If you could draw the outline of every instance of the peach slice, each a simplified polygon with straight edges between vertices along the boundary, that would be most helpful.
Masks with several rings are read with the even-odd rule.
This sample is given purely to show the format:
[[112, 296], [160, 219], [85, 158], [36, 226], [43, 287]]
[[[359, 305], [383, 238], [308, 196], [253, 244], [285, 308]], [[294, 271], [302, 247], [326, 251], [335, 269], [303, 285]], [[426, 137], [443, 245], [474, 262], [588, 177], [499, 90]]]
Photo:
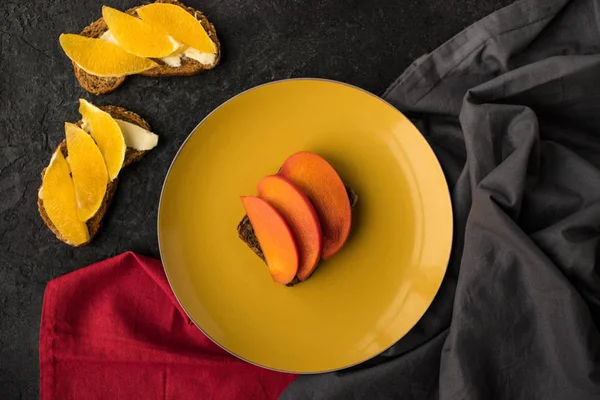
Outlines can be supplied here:
[[322, 236], [320, 223], [316, 211], [307, 196], [296, 186], [285, 177], [278, 175], [264, 177], [258, 184], [258, 195], [277, 210], [287, 223], [296, 241], [299, 255], [299, 262], [297, 276], [300, 281], [307, 279], [313, 272], [321, 256], [322, 244]]
[[325, 159], [312, 152], [300, 152], [292, 155], [285, 161], [278, 174], [287, 178], [302, 190], [312, 203], [319, 217], [323, 234], [323, 242], [322, 259], [329, 259], [343, 247], [349, 235], [351, 226], [351, 207], [347, 192], [344, 184], [335, 170]]
[[292, 281], [296, 275], [298, 268], [298, 253], [296, 244], [293, 235], [283, 217], [270, 205], [264, 200], [260, 198], [252, 196], [242, 196], [241, 199], [256, 236], [263, 252], [272, 277], [275, 282], [285, 285]]

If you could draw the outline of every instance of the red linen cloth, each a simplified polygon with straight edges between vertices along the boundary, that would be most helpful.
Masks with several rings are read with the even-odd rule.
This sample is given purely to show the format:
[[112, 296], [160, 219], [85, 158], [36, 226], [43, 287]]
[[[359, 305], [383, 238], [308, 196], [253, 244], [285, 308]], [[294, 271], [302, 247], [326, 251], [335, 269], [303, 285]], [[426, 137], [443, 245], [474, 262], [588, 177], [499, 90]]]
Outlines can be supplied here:
[[187, 317], [177, 302], [168, 284], [160, 261], [128, 252], [50, 281], [45, 292], [40, 331], [40, 400], [101, 399], [162, 399], [275, 399], [296, 376], [276, 372], [257, 367], [236, 358], [220, 348], [204, 335]]

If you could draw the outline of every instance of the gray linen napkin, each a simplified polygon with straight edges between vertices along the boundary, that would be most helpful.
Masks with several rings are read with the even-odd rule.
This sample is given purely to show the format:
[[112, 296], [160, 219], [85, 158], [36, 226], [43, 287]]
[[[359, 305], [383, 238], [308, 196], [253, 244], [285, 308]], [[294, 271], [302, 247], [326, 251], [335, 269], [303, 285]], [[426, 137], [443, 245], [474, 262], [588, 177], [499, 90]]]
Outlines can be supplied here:
[[600, 0], [525, 0], [514, 3], [477, 22], [429, 54], [417, 59], [390, 87], [382, 97], [410, 117], [429, 142], [440, 161], [450, 187], [455, 215], [455, 238], [448, 273], [431, 308], [410, 333], [384, 354], [362, 365], [336, 373], [300, 377], [282, 394], [281, 399], [600, 399]]

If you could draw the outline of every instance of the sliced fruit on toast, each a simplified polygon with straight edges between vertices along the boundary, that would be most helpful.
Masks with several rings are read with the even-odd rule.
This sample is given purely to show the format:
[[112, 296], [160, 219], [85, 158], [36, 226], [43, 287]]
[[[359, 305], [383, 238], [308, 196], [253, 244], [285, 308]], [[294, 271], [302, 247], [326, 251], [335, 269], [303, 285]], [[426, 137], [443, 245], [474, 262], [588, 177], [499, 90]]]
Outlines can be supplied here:
[[[191, 47], [174, 56], [152, 59], [157, 65], [152, 68], [140, 72], [141, 75], [157, 77], [164, 76], [191, 76], [212, 69], [220, 62], [221, 48], [214, 25], [210, 23], [203, 13], [174, 0], [157, 0], [155, 3], [175, 5], [186, 11], [199, 22], [214, 46], [215, 51], [210, 57]], [[117, 89], [125, 80], [125, 76], [117, 77], [109, 77], [93, 75], [87, 72], [75, 63], [73, 63], [75, 74], [80, 84], [87, 91], [97, 95], [109, 93]], [[114, 40], [114, 36], [110, 32], [104, 19], [100, 18], [85, 28], [79, 35], [91, 38], [101, 38], [106, 41]], [[128, 15], [137, 16], [137, 6], [126, 11]]]
[[[251, 222], [247, 215], [245, 215], [238, 224], [237, 228], [238, 236], [262, 261], [266, 263], [264, 253], [256, 236]], [[348, 198], [352, 208], [355, 206], [358, 200], [358, 196], [352, 188], [345, 186]], [[300, 280], [296, 278], [286, 285], [288, 286], [292, 286], [300, 282]]]
[[[126, 126], [122, 130], [125, 141], [128, 145], [124, 156], [123, 167], [139, 160], [147, 153], [147, 151], [156, 145], [157, 136], [151, 133], [150, 125], [142, 118], [137, 114], [120, 107], [114, 106], [101, 106], [100, 108], [116, 119], [120, 126]], [[118, 182], [118, 178], [108, 183], [104, 197], [98, 210], [85, 224], [88, 230], [89, 236], [87, 240], [81, 243], [75, 243], [64, 236], [53, 222], [50, 215], [46, 209], [44, 201], [44, 197], [45, 191], [43, 183], [48, 167], [42, 171], [42, 186], [40, 187], [37, 201], [39, 213], [45, 224], [55, 235], [58, 239], [70, 245], [77, 247], [84, 245], [90, 242], [98, 232], [101, 226], [102, 221], [111, 203], [117, 187]], [[139, 136], [141, 132], [131, 134], [130, 129], [124, 123], [139, 127], [144, 130], [141, 134], [146, 136], [146, 139], [137, 140], [130, 138]], [[57, 148], [64, 158], [68, 157], [68, 152], [66, 140], [63, 140]], [[131, 143], [138, 144], [142, 143], [142, 146], [135, 148], [130, 146]], [[84, 127], [83, 119], [76, 123], [80, 127]]]

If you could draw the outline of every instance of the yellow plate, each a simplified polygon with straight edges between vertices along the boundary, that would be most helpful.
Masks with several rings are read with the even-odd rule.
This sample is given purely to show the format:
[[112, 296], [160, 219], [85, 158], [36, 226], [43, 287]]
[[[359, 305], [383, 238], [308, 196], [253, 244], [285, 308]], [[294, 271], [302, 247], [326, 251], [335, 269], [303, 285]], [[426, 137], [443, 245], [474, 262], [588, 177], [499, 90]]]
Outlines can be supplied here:
[[[364, 361], [382, 352], [404, 336], [422, 316], [431, 303], [445, 275], [452, 240], [452, 210], [446, 182], [436, 157], [422, 136], [406, 117], [378, 97], [352, 86], [324, 80], [299, 79], [275, 82], [254, 88], [224, 103], [199, 124], [183, 144], [166, 177], [160, 201], [158, 221], [159, 246], [167, 277], [181, 305], [198, 327], [215, 342], [238, 357], [267, 368], [298, 373], [317, 373], [344, 368]], [[344, 248], [330, 260], [322, 263], [308, 280], [292, 288], [273, 283], [265, 264], [238, 238], [236, 228], [244, 213], [239, 195], [256, 195], [256, 186], [262, 177], [275, 173], [289, 155], [302, 150], [314, 151], [330, 161], [344, 181], [358, 193], [359, 201], [353, 212], [352, 234]]]

